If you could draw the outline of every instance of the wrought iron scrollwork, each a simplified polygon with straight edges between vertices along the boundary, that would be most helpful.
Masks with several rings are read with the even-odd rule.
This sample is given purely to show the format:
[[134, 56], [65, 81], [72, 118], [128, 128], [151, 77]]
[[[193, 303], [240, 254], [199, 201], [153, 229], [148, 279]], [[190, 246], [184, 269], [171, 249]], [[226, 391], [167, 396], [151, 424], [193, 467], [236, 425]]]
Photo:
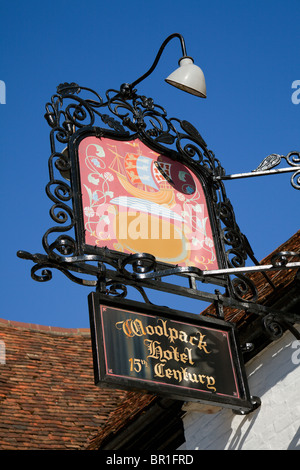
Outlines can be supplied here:
[[[19, 250], [17, 254], [19, 258], [30, 260], [36, 263], [31, 270], [31, 275], [34, 280], [40, 282], [46, 282], [52, 280], [52, 269], [56, 269], [63, 273], [67, 277], [72, 281], [80, 285], [84, 286], [95, 287], [98, 281], [94, 280], [83, 279], [79, 277], [74, 275], [71, 271], [76, 271], [80, 273], [87, 274], [94, 274], [88, 269], [86, 269], [84, 265], [79, 263], [77, 264], [74, 263], [71, 265], [66, 262], [58, 261], [58, 259], [53, 258], [52, 261], [50, 257], [42, 254], [33, 254], [23, 251]], [[41, 270], [41, 275], [36, 273]]]
[[[74, 194], [70, 178], [72, 166], [68, 151], [71, 140], [84, 128], [103, 129], [111, 130], [123, 138], [138, 136], [146, 144], [164, 152], [167, 148], [175, 158], [195, 171], [205, 182], [214, 215], [214, 229], [223, 270], [245, 267], [248, 258], [254, 259], [251, 248], [245, 236], [241, 232], [235, 218], [234, 210], [226, 194], [223, 179], [225, 171], [196, 128], [188, 121], [168, 117], [165, 109], [154, 102], [152, 98], [137, 94], [136, 90], [125, 84], [118, 90], [108, 89], [104, 98], [90, 88], [82, 87], [75, 83], [63, 83], [57, 87], [57, 91], [46, 105], [45, 118], [51, 129], [50, 134], [49, 181], [46, 187], [46, 193], [53, 204], [50, 210], [50, 215], [55, 225], [47, 230], [42, 238], [42, 242], [46, 255], [29, 253], [19, 250], [18, 257], [32, 260], [35, 264], [31, 272], [33, 279], [42, 282], [50, 280], [52, 276], [51, 269], [56, 268], [74, 282], [86, 286], [93, 286], [110, 296], [127, 297], [129, 285], [139, 291], [145, 302], [151, 303], [143, 287], [153, 288], [153, 282], [159, 280], [162, 291], [164, 289], [163, 278], [173, 275], [189, 278], [189, 288], [180, 288], [180, 294], [202, 298], [215, 302], [220, 298], [198, 291], [195, 281], [215, 283], [218, 275], [209, 280], [198, 267], [190, 266], [162, 265], [150, 254], [145, 253], [117, 256], [104, 249], [94, 254], [86, 254], [78, 242], [76, 233], [78, 218], [74, 204]], [[251, 279], [240, 272], [233, 278], [226, 273], [219, 277], [216, 283], [226, 288], [226, 295], [238, 302], [246, 300], [254, 303], [257, 299], [257, 290]], [[292, 166], [299, 166], [300, 154], [292, 151], [285, 159]], [[273, 262], [284, 266], [288, 255], [282, 252]], [[280, 160], [272, 157], [262, 165], [271, 167], [278, 164]], [[299, 172], [293, 175], [295, 187], [300, 187]], [[170, 289], [170, 284], [166, 285], [166, 290]], [[92, 281], [86, 276], [92, 276]]]
[[292, 260], [296, 260], [300, 259], [300, 253], [287, 251], [282, 251], [273, 255], [271, 259], [271, 262], [274, 267], [285, 267]]
[[109, 296], [115, 297], [122, 298], [126, 297], [128, 292], [127, 289], [126, 285], [123, 283], [118, 283], [110, 281], [106, 285], [106, 289], [105, 293]]
[[265, 332], [267, 333], [272, 340], [276, 340], [282, 337], [283, 333], [288, 330], [292, 333], [297, 340], [300, 340], [300, 333], [286, 317], [282, 314], [269, 312], [266, 316], [263, 317], [262, 321]]
[[292, 186], [296, 189], [300, 190], [300, 152], [292, 151], [287, 154], [286, 156], [277, 154], [272, 154], [267, 156], [253, 172], [259, 172], [271, 170], [276, 167], [284, 160], [288, 163], [292, 171], [295, 167], [295, 171], [291, 177], [290, 181]]
[[[188, 121], [175, 118], [168, 118], [167, 113], [163, 107], [154, 103], [153, 98], [137, 95], [136, 90], [128, 89], [125, 84], [119, 91], [111, 89], [106, 92], [106, 100], [90, 88], [82, 87], [75, 83], [63, 83], [57, 87], [57, 92], [46, 105], [46, 112], [45, 117], [51, 129], [50, 135], [51, 155], [49, 159], [49, 172], [50, 180], [46, 187], [46, 191], [53, 204], [50, 210], [50, 215], [56, 225], [45, 232], [43, 239], [43, 246], [50, 259], [59, 259], [62, 263], [65, 256], [78, 256], [79, 252], [74, 231], [76, 223], [76, 217], [72, 203], [73, 192], [68, 177], [71, 165], [67, 150], [70, 139], [79, 129], [96, 125], [98, 121], [120, 134], [129, 136], [133, 133], [142, 137], [145, 142], [152, 143], [159, 146], [163, 144], [174, 151], [174, 158], [180, 158], [183, 163], [188, 163], [209, 180], [211, 197], [216, 204], [219, 200], [217, 218], [217, 223], [223, 222], [223, 228], [220, 230], [224, 243], [230, 247], [224, 254], [228, 267], [235, 266], [242, 266], [247, 256], [242, 242], [243, 238], [235, 221], [233, 210], [226, 196], [225, 189], [222, 181], [213, 180], [212, 176], [221, 175], [225, 173], [219, 161], [207, 147], [206, 143], [196, 128]], [[143, 274], [150, 278], [149, 268], [147, 272], [135, 272], [136, 277]], [[173, 272], [182, 274], [184, 270], [175, 267]], [[60, 232], [54, 241], [49, 239]], [[231, 289], [234, 293], [234, 283]]]
[[265, 330], [270, 337], [270, 338], [274, 340], [278, 339], [282, 336], [284, 331], [283, 327], [282, 322], [278, 316], [274, 314], [270, 313], [263, 318], [263, 325]]
[[[220, 222], [221, 226], [220, 228], [222, 233], [224, 246], [228, 247], [226, 251], [227, 268], [240, 268], [244, 267], [248, 257], [252, 255], [252, 250], [245, 236], [241, 232], [237, 224], [233, 208], [225, 193], [224, 187], [222, 187], [223, 198], [217, 205], [217, 217]], [[247, 277], [242, 274], [240, 274], [229, 282], [228, 287], [232, 295], [241, 300], [246, 298], [254, 302], [257, 300], [257, 290], [255, 284]]]
[[247, 299], [247, 300], [252, 302], [256, 302], [258, 298], [258, 292], [256, 287], [254, 283], [246, 276], [239, 274], [237, 274], [235, 278], [232, 279], [232, 285], [234, 290], [233, 292], [235, 297], [242, 301], [243, 300]]

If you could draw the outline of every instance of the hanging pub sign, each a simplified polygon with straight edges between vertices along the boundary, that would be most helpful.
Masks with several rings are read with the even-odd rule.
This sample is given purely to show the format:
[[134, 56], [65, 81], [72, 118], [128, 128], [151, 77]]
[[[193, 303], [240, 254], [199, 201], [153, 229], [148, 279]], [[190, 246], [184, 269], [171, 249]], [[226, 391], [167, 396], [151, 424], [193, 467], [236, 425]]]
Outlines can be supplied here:
[[[52, 268], [58, 269], [76, 284], [94, 287], [105, 293], [114, 295], [116, 284], [121, 285], [124, 296], [128, 285], [134, 288], [146, 299], [145, 288], [183, 295], [205, 301], [216, 300], [215, 296], [198, 287], [210, 283], [226, 289], [232, 301], [255, 301], [257, 296], [255, 285], [241, 271], [249, 257], [253, 258], [251, 248], [246, 238], [240, 231], [222, 180], [225, 171], [196, 128], [188, 121], [168, 117], [167, 112], [150, 98], [137, 95], [135, 90], [122, 86], [119, 92], [107, 89], [105, 102], [94, 90], [72, 83], [57, 86], [57, 92], [46, 105], [45, 117], [51, 128], [50, 134], [51, 154], [49, 158], [49, 181], [46, 186], [46, 192], [52, 203], [50, 215], [55, 224], [44, 233], [42, 241], [45, 254], [18, 251], [18, 257], [35, 261], [30, 275], [40, 283], [52, 279]], [[176, 282], [163, 282], [169, 276], [176, 276]], [[222, 309], [218, 308], [218, 315], [222, 316]]]
[[78, 133], [69, 146], [69, 153], [73, 162], [72, 183], [74, 190], [75, 203], [81, 214], [78, 230], [78, 238], [85, 254], [98, 252], [105, 248], [106, 252], [128, 255], [136, 253], [147, 253], [153, 255], [158, 263], [182, 266], [193, 266], [201, 270], [218, 269], [218, 248], [213, 234], [214, 216], [210, 199], [206, 194], [206, 180], [179, 160], [178, 153], [157, 145], [148, 146], [136, 135], [131, 136], [97, 128], [90, 128]]
[[170, 397], [186, 401], [197, 401], [224, 406], [241, 411], [248, 411], [253, 408], [249, 394], [242, 361], [234, 326], [223, 320], [201, 316], [126, 300], [118, 301], [103, 296], [97, 293], [90, 293], [89, 302], [95, 377], [96, 385], [107, 387], [149, 391], [156, 394], [166, 394]]

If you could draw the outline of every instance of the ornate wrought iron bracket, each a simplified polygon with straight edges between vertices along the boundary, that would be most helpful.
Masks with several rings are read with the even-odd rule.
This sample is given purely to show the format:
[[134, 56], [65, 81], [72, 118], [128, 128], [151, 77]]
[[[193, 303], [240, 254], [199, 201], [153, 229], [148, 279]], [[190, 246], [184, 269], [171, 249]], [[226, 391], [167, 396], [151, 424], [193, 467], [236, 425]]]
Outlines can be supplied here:
[[[284, 319], [281, 312], [276, 312], [256, 303], [258, 290], [247, 274], [253, 272], [261, 272], [274, 289], [272, 282], [267, 275], [268, 271], [279, 269], [295, 269], [300, 268], [299, 253], [290, 252], [278, 253], [269, 265], [262, 266], [256, 260], [246, 237], [242, 234], [236, 221], [233, 208], [226, 194], [223, 180], [293, 171], [292, 184], [296, 189], [300, 189], [300, 152], [291, 152], [286, 157], [275, 155], [269, 156], [254, 172], [236, 175], [226, 175], [220, 163], [195, 127], [187, 121], [168, 117], [166, 111], [150, 98], [139, 96], [133, 88], [135, 81], [130, 87], [122, 86], [120, 90], [107, 90], [105, 102], [94, 90], [71, 83], [65, 83], [57, 86], [57, 92], [46, 105], [45, 117], [51, 129], [50, 134], [49, 181], [46, 187], [46, 193], [53, 204], [49, 214], [56, 225], [45, 232], [42, 242], [46, 254], [31, 254], [25, 251], [18, 251], [18, 257], [35, 262], [31, 272], [32, 278], [39, 282], [49, 281], [52, 276], [51, 269], [56, 268], [78, 285], [93, 287], [109, 296], [127, 297], [129, 286], [137, 289], [145, 302], [150, 303], [145, 288], [189, 297], [214, 303], [221, 317], [224, 306], [252, 312], [267, 319], [265, 323], [267, 331], [275, 330], [269, 325], [287, 321], [290, 328], [299, 319], [299, 315], [291, 314]], [[105, 130], [121, 140], [137, 137], [151, 148], [161, 153], [167, 153], [170, 158], [184, 164], [203, 181], [210, 204], [211, 218], [220, 267], [213, 270], [202, 270], [194, 266], [168, 265], [157, 261], [153, 255], [142, 253], [133, 254], [114, 252], [104, 247], [86, 250], [79, 231], [82, 226], [82, 208], [80, 204], [80, 187], [74, 187], [74, 163], [69, 151], [78, 136], [87, 128], [101, 139]], [[225, 288], [225, 294], [221, 295], [217, 290], [215, 294], [198, 289], [198, 284], [211, 284]], [[182, 282], [187, 280], [189, 286], [175, 285], [162, 280], [173, 275]], [[292, 168], [280, 170], [272, 170], [284, 158]], [[251, 267], [247, 266], [249, 259], [255, 264]]]
[[[294, 151], [289, 153], [285, 156], [277, 154], [271, 154], [266, 157], [256, 169], [251, 172], [244, 173], [240, 173], [228, 175], [216, 176], [216, 180], [234, 180], [244, 178], [248, 178], [262, 176], [279, 175], [277, 174], [293, 173], [290, 180], [292, 187], [299, 190], [300, 188], [300, 152]], [[272, 169], [276, 167], [280, 164], [283, 159], [290, 165], [289, 167], [274, 169]]]
[[[156, 261], [153, 256], [149, 254], [139, 253], [127, 256], [118, 264], [110, 263], [114, 270], [108, 270], [105, 263], [106, 259], [96, 255], [89, 255], [74, 257], [66, 257], [60, 260], [40, 254], [32, 254], [19, 250], [17, 254], [22, 259], [32, 260], [35, 264], [31, 271], [32, 278], [39, 282], [45, 282], [52, 279], [51, 269], [57, 269], [65, 275], [72, 281], [83, 286], [95, 288], [107, 296], [123, 298], [127, 296], [127, 287], [132, 287], [139, 291], [145, 302], [151, 303], [146, 293], [145, 288], [157, 290], [200, 300], [215, 304], [218, 317], [223, 317], [223, 308], [239, 309], [262, 317], [264, 326], [266, 331], [272, 339], [278, 339], [285, 329], [289, 329], [296, 338], [300, 340], [300, 334], [292, 325], [300, 321], [300, 313], [284, 313], [250, 301], [237, 299], [231, 296], [221, 295], [217, 289], [214, 294], [193, 288], [188, 289], [183, 287], [159, 281], [162, 277], [180, 274], [186, 275], [191, 274], [198, 280], [203, 281], [205, 274], [194, 267], [177, 267], [155, 272]], [[94, 276], [94, 280], [84, 279], [75, 275], [71, 272]], [[290, 253], [285, 252], [279, 257], [285, 260]], [[279, 269], [274, 260], [274, 265], [270, 265], [275, 269]], [[90, 262], [96, 262], [98, 266], [92, 266]], [[131, 273], [128, 269], [129, 265], [133, 268]], [[285, 263], [286, 267], [290, 268], [289, 263]], [[41, 275], [36, 273], [41, 269]]]

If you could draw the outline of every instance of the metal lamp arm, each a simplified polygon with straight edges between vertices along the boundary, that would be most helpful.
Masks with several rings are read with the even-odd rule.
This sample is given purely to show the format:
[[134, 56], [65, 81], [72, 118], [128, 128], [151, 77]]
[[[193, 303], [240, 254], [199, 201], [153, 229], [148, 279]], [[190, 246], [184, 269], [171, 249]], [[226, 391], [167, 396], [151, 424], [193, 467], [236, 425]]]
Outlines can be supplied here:
[[175, 37], [177, 37], [180, 39], [182, 50], [183, 57], [187, 56], [186, 52], [186, 48], [184, 39], [182, 35], [178, 33], [174, 33], [166, 38], [164, 42], [162, 44], [160, 48], [152, 65], [148, 71], [139, 78], [133, 82], [129, 85], [131, 89], [150, 75], [154, 70], [155, 69], [164, 49], [169, 42]]

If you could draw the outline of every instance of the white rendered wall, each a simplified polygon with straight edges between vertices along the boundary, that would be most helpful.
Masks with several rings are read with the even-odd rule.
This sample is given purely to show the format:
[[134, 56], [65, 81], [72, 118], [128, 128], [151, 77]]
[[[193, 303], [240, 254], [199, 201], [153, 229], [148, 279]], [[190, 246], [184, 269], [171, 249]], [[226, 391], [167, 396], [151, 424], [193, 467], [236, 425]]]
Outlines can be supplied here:
[[200, 412], [187, 412], [183, 419], [186, 443], [181, 446], [179, 450], [300, 450], [300, 344], [291, 333], [287, 332], [278, 340], [274, 342], [246, 365], [246, 369], [251, 395], [260, 397], [262, 404], [257, 410], [246, 416], [235, 415], [230, 409], [223, 409], [213, 414], [204, 414]]

